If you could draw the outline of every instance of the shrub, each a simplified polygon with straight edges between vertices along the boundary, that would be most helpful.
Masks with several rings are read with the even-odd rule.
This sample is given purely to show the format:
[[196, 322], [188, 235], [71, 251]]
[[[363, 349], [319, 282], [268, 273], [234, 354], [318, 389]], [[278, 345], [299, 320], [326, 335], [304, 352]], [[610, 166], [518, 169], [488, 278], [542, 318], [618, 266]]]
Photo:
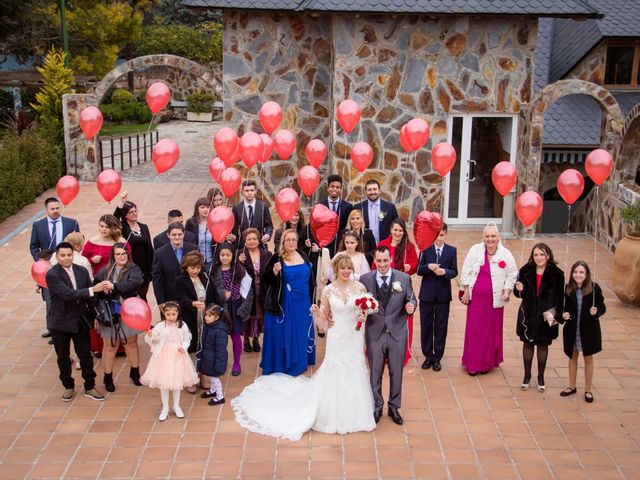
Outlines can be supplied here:
[[181, 56], [200, 63], [208, 63], [212, 61], [220, 63], [222, 59], [222, 36], [220, 23], [212, 22], [206, 22], [196, 28], [183, 25], [151, 25], [143, 27], [142, 35], [135, 46], [135, 55], [170, 54]]
[[629, 223], [630, 231], [629, 233], [634, 236], [640, 236], [640, 201], [636, 201], [635, 203], [626, 206], [620, 210], [620, 217], [624, 220]]
[[2, 139], [3, 147], [0, 151], [0, 196], [0, 222], [34, 200], [36, 196], [55, 185], [56, 181], [62, 175], [62, 167], [60, 146], [48, 140], [44, 132], [39, 129], [28, 129], [20, 136], [6, 134]]
[[214, 97], [212, 95], [205, 93], [195, 93], [187, 96], [187, 111], [197, 113], [211, 113], [212, 111]]
[[115, 123], [145, 123], [151, 121], [152, 115], [147, 106], [136, 102], [130, 102], [128, 103], [120, 104], [116, 103], [110, 104], [102, 104], [100, 107], [104, 118], [109, 121]]
[[13, 113], [14, 104], [13, 95], [11, 91], [3, 89], [0, 89], [0, 119], [7, 117]]
[[135, 97], [129, 90], [123, 88], [118, 88], [113, 91], [110, 98], [113, 104], [124, 104], [129, 103], [137, 101]]

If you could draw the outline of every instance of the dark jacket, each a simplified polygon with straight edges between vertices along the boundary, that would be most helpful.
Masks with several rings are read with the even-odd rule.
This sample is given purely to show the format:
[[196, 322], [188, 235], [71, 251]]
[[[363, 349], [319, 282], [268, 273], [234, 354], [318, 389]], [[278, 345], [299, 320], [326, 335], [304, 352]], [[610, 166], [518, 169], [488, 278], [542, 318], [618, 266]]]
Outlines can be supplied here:
[[[162, 247], [170, 243], [166, 230], [155, 236], [153, 240], [153, 246], [155, 250], [157, 250]], [[184, 243], [188, 243], [197, 246], [197, 240], [193, 232], [185, 230], [184, 235]]]
[[[589, 356], [597, 353], [602, 350], [602, 340], [601, 329], [599, 319], [606, 311], [603, 295], [600, 286], [594, 283], [592, 292], [583, 296], [580, 323], [580, 332], [583, 355]], [[575, 292], [570, 295], [565, 294], [565, 311], [570, 313], [570, 319], [566, 321], [560, 320], [564, 322], [563, 335], [564, 353], [571, 359], [575, 346], [577, 323], [577, 298]], [[597, 315], [591, 315], [589, 311], [594, 302], [594, 294], [595, 296], [595, 306], [597, 309]]]
[[[220, 301], [219, 305], [223, 306], [228, 312], [229, 310], [225, 296], [224, 282], [221, 268], [216, 268], [212, 274], [212, 280], [215, 285], [214, 285], [217, 292], [217, 297]], [[253, 293], [253, 286], [252, 286], [246, 298], [241, 298], [241, 302], [236, 311], [237, 318], [244, 322], [248, 320], [252, 310], [254, 294]]]
[[120, 220], [122, 225], [122, 235], [127, 241], [131, 247], [132, 251], [132, 260], [141, 270], [145, 281], [151, 281], [151, 271], [153, 262], [154, 248], [152, 243], [152, 239], [148, 225], [138, 222], [141, 234], [139, 237], [132, 233], [131, 229], [126, 220], [124, 210], [118, 207], [114, 210], [114, 216]]
[[[262, 283], [266, 288], [264, 306], [264, 310], [276, 314], [280, 314], [282, 310], [283, 293], [284, 289], [282, 271], [277, 275], [274, 274], [273, 267], [277, 262], [282, 262], [281, 257], [277, 254], [273, 254], [263, 272], [261, 278]], [[313, 301], [313, 294], [315, 287], [315, 276], [310, 271], [309, 282], [309, 295], [310, 301]], [[308, 258], [303, 251], [297, 250], [311, 270], [313, 272], [313, 266]]]
[[[346, 227], [349, 214], [353, 210], [354, 206], [350, 203], [342, 199], [340, 199], [337, 206], [339, 219], [339, 230], [344, 230]], [[319, 203], [325, 206], [331, 210], [332, 206], [329, 201], [329, 198], [327, 197]]]
[[74, 264], [72, 266], [77, 288], [75, 290], [68, 274], [59, 263], [47, 270], [46, 280], [50, 295], [50, 309], [48, 323], [50, 329], [68, 333], [78, 333], [79, 323], [85, 321], [85, 316], [88, 308], [87, 304], [92, 302], [90, 289], [91, 281], [88, 273], [85, 268]]
[[[154, 257], [152, 273], [154, 292], [158, 305], [162, 304], [169, 300], [176, 300], [175, 281], [180, 272], [180, 266], [173, 248], [173, 244], [169, 243], [156, 251]], [[183, 258], [189, 251], [197, 250], [196, 246], [185, 242], [183, 245]]]
[[269, 207], [263, 202], [257, 199], [255, 201], [255, 209], [251, 223], [247, 217], [245, 207], [244, 200], [233, 205], [232, 210], [234, 217], [234, 226], [232, 232], [237, 238], [235, 243], [237, 247], [243, 247], [242, 236], [242, 232], [246, 229], [252, 227], [257, 229], [259, 233], [259, 240], [265, 234], [273, 237], [273, 225]]
[[250, 255], [247, 249], [245, 247], [243, 251], [246, 257], [246, 260], [243, 264], [247, 272], [253, 279], [252, 285], [253, 295], [252, 307], [250, 313], [252, 316], [256, 314], [256, 302], [259, 301], [264, 305], [264, 301], [266, 288], [262, 287], [259, 293], [259, 299], [256, 290], [256, 284], [255, 280], [256, 276], [260, 276], [266, 267], [272, 255], [272, 253], [267, 250], [260, 248], [258, 249], [260, 253], [260, 260], [259, 271], [255, 273]]
[[437, 257], [436, 246], [432, 245], [420, 254], [419, 263], [417, 269], [417, 274], [422, 276], [422, 280], [419, 295], [419, 301], [444, 303], [451, 302], [452, 298], [451, 291], [451, 279], [456, 278], [458, 274], [457, 261], [457, 252], [456, 248], [445, 243], [442, 248], [439, 261], [439, 265], [445, 270], [445, 274], [441, 276], [437, 275], [427, 267], [431, 263], [436, 263]]
[[[379, 221], [379, 240], [382, 240], [390, 236], [391, 223], [399, 216], [395, 205], [380, 198], [380, 213], [384, 214], [384, 218]], [[365, 228], [371, 229], [371, 224], [369, 220], [369, 201], [368, 199], [354, 206], [354, 208], [362, 211], [363, 219], [365, 223]]]
[[196, 361], [197, 371], [207, 376], [218, 377], [222, 376], [226, 371], [228, 363], [228, 353], [227, 349], [229, 330], [227, 325], [222, 318], [211, 324], [203, 323], [201, 335], [201, 347], [196, 356]]
[[[122, 276], [120, 281], [113, 283], [115, 289], [108, 295], [102, 292], [97, 295], [101, 298], [115, 299], [121, 297], [124, 299], [132, 297], [136, 297], [139, 289], [143, 283], [143, 274], [141, 270], [136, 264], [132, 263], [130, 267]], [[94, 279], [94, 285], [104, 280], [110, 280], [107, 276], [107, 266], [104, 266], [97, 274]]]
[[516, 332], [522, 342], [543, 346], [550, 345], [558, 336], [558, 325], [551, 327], [543, 318], [543, 312], [555, 308], [556, 312], [555, 317], [556, 321], [560, 321], [562, 316], [564, 288], [564, 272], [555, 265], [550, 263], [545, 268], [541, 281], [539, 295], [536, 295], [536, 266], [527, 264], [520, 269], [518, 279], [523, 285], [524, 289], [520, 293], [515, 287], [513, 291], [515, 296], [522, 299], [518, 312], [516, 324]]
[[[183, 321], [189, 325], [197, 325], [197, 310], [191, 303], [198, 300], [196, 292], [193, 282], [186, 271], [182, 271], [175, 279], [175, 299], [179, 302]], [[204, 303], [207, 305], [211, 303], [222, 305], [223, 300], [220, 299], [214, 281], [209, 281], [206, 273], [200, 273], [199, 278], [206, 290]]]
[[[38, 261], [38, 253], [42, 250], [55, 250], [57, 243], [51, 239], [48, 222], [48, 216], [33, 223], [30, 242], [30, 252], [34, 260]], [[69, 234], [75, 231], [80, 231], [78, 222], [74, 219], [60, 216], [59, 221], [58, 228], [62, 227], [62, 240]]]

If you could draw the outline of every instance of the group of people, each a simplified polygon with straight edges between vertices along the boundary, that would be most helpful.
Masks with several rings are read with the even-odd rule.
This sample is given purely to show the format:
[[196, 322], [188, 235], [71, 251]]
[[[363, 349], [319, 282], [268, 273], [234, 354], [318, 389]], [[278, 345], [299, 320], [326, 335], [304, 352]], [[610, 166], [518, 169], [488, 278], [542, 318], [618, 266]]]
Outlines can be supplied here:
[[[132, 383], [161, 389], [162, 406], [159, 420], [168, 418], [171, 397], [176, 417], [184, 417], [178, 401], [184, 388], [195, 395], [198, 385], [211, 406], [226, 403], [220, 378], [228, 370], [228, 341], [231, 337], [232, 376], [241, 376], [241, 354], [260, 353], [262, 375], [231, 403], [239, 423], [251, 430], [298, 440], [308, 429], [341, 433], [374, 429], [385, 407], [381, 389], [383, 371], [388, 364], [390, 383], [387, 413], [395, 423], [402, 424], [401, 407], [402, 373], [411, 356], [414, 311], [419, 303], [423, 369], [442, 370], [452, 292], [451, 280], [458, 277], [457, 248], [446, 243], [446, 223], [432, 246], [419, 253], [394, 205], [380, 198], [380, 183], [369, 179], [364, 188], [366, 199], [354, 206], [342, 198], [343, 181], [339, 175], [328, 176], [327, 198], [320, 202], [339, 216], [339, 232], [325, 248], [320, 248], [301, 210], [275, 230], [268, 206], [257, 198], [256, 182], [247, 179], [241, 186], [242, 200], [233, 206], [234, 227], [223, 243], [217, 245], [207, 227], [208, 212], [226, 200], [217, 187], [195, 202], [193, 215], [185, 221], [179, 209], [168, 212], [166, 230], [152, 237], [148, 226], [138, 221], [139, 210], [124, 191], [113, 214], [99, 217], [98, 234], [85, 242], [77, 221], [61, 216], [58, 199], [45, 200], [46, 217], [32, 225], [31, 256], [52, 262], [42, 294], [47, 306], [46, 325], [57, 355], [64, 400], [69, 402], [75, 394], [70, 358], [72, 341], [84, 381], [84, 395], [99, 401], [106, 397], [96, 389], [92, 355], [102, 358], [105, 390], [115, 392], [113, 369], [119, 350], [127, 355]], [[461, 267], [459, 300], [468, 307], [462, 364], [470, 375], [484, 374], [502, 362], [504, 306], [512, 294], [522, 299], [515, 330], [523, 343], [524, 376], [521, 388], [529, 389], [533, 357], [537, 349], [538, 370], [537, 387], [542, 392], [549, 344], [558, 336], [558, 324], [564, 324], [564, 349], [569, 358], [570, 381], [562, 396], [575, 394], [578, 353], [582, 352], [585, 360], [585, 400], [592, 402], [593, 355], [601, 349], [599, 318], [606, 311], [600, 287], [591, 280], [588, 265], [579, 261], [573, 266], [567, 286], [548, 246], [540, 242], [533, 249], [528, 262], [518, 272], [514, 258], [501, 241], [496, 225], [488, 225], [483, 232], [483, 241], [471, 247]], [[132, 329], [120, 317], [120, 306], [127, 297], [146, 299], [151, 283], [160, 311], [160, 321], [147, 332]], [[324, 361], [311, 377], [302, 376], [316, 361], [316, 336], [327, 337]], [[150, 345], [151, 357], [143, 375], [139, 371], [138, 334]], [[369, 296], [375, 298], [379, 307], [366, 319], [355, 302]], [[416, 272], [422, 279], [419, 291], [414, 294], [410, 278]]]

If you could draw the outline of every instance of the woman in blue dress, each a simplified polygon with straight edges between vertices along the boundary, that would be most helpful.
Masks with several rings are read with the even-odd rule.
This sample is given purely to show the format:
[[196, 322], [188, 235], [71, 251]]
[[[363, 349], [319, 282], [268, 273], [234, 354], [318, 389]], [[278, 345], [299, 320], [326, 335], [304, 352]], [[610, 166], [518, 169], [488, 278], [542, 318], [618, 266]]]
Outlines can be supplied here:
[[278, 372], [294, 376], [304, 373], [309, 365], [315, 364], [315, 342], [312, 316], [310, 312], [312, 293], [315, 287], [311, 264], [307, 256], [297, 248], [298, 234], [293, 229], [284, 231], [279, 251], [271, 257], [261, 277], [262, 284], [266, 285], [263, 346], [261, 366], [264, 375]]

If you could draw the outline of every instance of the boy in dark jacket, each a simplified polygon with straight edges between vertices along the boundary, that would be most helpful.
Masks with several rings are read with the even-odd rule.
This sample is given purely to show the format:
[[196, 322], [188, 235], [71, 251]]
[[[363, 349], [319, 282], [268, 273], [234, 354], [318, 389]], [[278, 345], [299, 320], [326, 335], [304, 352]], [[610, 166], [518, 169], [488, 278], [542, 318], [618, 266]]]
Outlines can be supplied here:
[[231, 325], [231, 319], [221, 306], [211, 304], [206, 307], [202, 328], [201, 337], [201, 349], [196, 353], [197, 367], [197, 371], [202, 374], [210, 377], [211, 383], [210, 389], [201, 395], [202, 398], [209, 398], [209, 405], [217, 405], [225, 403], [225, 400], [222, 389], [222, 384], [218, 377], [222, 376], [225, 372], [227, 368], [228, 358], [227, 346], [228, 342], [228, 337]]

